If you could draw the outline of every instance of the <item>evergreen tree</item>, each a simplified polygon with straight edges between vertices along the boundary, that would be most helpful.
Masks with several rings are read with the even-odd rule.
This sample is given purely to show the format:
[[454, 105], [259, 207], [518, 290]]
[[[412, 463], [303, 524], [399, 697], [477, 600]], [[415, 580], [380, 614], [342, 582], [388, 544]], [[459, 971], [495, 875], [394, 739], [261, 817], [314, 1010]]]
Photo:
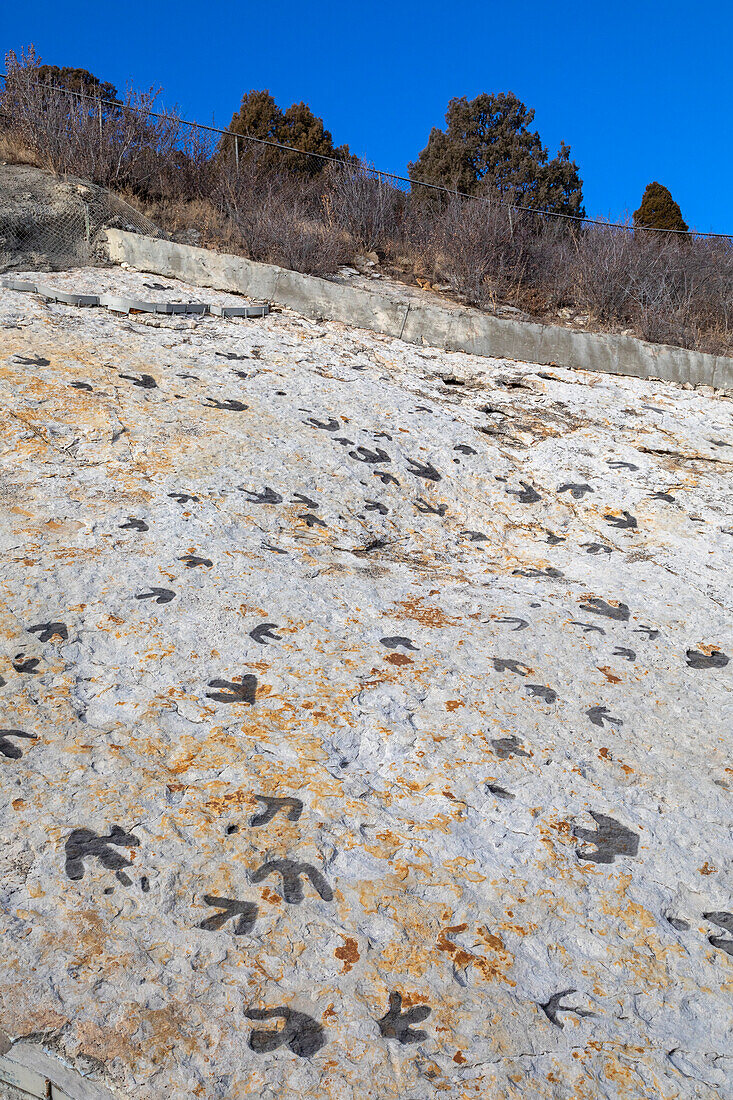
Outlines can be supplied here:
[[534, 111], [527, 108], [512, 92], [491, 95], [483, 93], [470, 102], [464, 97], [451, 99], [446, 112], [446, 130], [433, 128], [426, 147], [408, 169], [411, 178], [476, 195], [498, 192], [515, 203], [583, 217], [582, 185], [576, 164], [570, 160], [570, 147], [562, 143], [559, 153], [551, 160], [537, 132], [529, 129], [534, 119]]
[[[283, 112], [267, 90], [253, 90], [244, 95], [238, 112], [234, 114], [228, 129], [234, 133], [288, 145], [301, 150], [345, 160], [349, 155], [348, 146], [335, 147], [331, 134], [325, 127], [322, 119], [314, 115], [305, 102], [293, 104]], [[297, 154], [262, 147], [260, 151], [261, 161], [276, 167], [313, 174], [320, 172], [327, 163], [314, 157], [304, 157]], [[220, 147], [227, 152], [231, 151], [234, 139], [225, 136]], [[240, 152], [248, 143], [239, 143]]]
[[669, 190], [657, 182], [651, 182], [645, 189], [640, 207], [633, 213], [633, 221], [635, 226], [665, 230], [675, 230], [688, 231], [688, 226], [683, 219], [679, 205], [675, 202]]
[[239, 111], [234, 114], [228, 129], [235, 133], [244, 134], [271, 141], [278, 141], [278, 129], [282, 119], [282, 112], [269, 92], [265, 90], [252, 90], [243, 96]]
[[109, 100], [116, 100], [118, 95], [117, 90], [113, 84], [102, 81], [97, 77], [84, 69], [44, 64], [37, 67], [37, 77], [39, 82], [67, 89], [73, 92], [88, 94]]

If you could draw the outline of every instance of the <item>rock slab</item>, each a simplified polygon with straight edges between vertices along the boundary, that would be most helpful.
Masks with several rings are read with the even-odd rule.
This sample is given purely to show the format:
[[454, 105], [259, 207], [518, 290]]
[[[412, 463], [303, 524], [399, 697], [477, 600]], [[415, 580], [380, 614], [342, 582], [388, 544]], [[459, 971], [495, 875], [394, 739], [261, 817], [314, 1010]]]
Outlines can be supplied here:
[[[733, 883], [731, 857], [731, 596], [733, 404], [674, 386], [420, 349], [383, 336], [279, 312], [258, 320], [127, 318], [55, 304], [8, 290], [0, 292], [2, 654], [0, 664], [2, 964], [0, 1025], [14, 1046], [33, 1044], [112, 1096], [280, 1100], [472, 1100], [476, 1098], [717, 1100], [733, 1091]], [[64, 290], [146, 295], [144, 275], [84, 270], [59, 279]]]

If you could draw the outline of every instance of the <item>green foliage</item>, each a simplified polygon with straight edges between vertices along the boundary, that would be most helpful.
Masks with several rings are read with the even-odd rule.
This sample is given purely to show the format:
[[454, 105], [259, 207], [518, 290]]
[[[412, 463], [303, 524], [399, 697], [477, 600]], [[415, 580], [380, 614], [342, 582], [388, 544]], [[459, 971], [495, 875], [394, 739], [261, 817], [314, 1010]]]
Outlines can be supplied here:
[[272, 141], [278, 141], [278, 129], [282, 116], [282, 112], [269, 92], [265, 90], [259, 91], [254, 90], [244, 94], [239, 111], [234, 114], [228, 128], [232, 132], [242, 134], [248, 134], [255, 137]]
[[538, 133], [529, 129], [535, 115], [512, 92], [493, 95], [483, 93], [470, 102], [464, 97], [451, 99], [446, 112], [446, 130], [433, 128], [426, 147], [408, 169], [411, 178], [475, 195], [497, 193], [519, 204], [582, 217], [585, 213], [582, 204], [582, 185], [576, 164], [570, 160], [570, 147], [562, 143], [558, 155], [550, 161]]
[[[322, 119], [314, 115], [305, 102], [293, 104], [283, 112], [267, 90], [253, 90], [244, 95], [238, 112], [234, 115], [228, 128], [231, 132], [291, 146], [303, 151], [346, 160], [349, 156], [348, 146], [335, 147], [331, 134], [325, 127]], [[315, 158], [303, 157], [298, 154], [260, 147], [261, 162], [289, 170], [315, 175], [323, 170], [326, 163]], [[231, 152], [233, 141], [232, 137], [224, 137], [221, 147], [223, 151]], [[240, 151], [247, 145], [240, 142]]]
[[67, 89], [74, 92], [90, 94], [104, 99], [115, 100], [118, 94], [114, 85], [108, 82], [103, 82], [85, 69], [44, 64], [38, 66], [37, 77], [40, 82]]
[[675, 202], [669, 190], [657, 182], [651, 182], [645, 189], [640, 207], [633, 214], [634, 225], [663, 230], [675, 230], [688, 231], [688, 226], [683, 219], [679, 205]]

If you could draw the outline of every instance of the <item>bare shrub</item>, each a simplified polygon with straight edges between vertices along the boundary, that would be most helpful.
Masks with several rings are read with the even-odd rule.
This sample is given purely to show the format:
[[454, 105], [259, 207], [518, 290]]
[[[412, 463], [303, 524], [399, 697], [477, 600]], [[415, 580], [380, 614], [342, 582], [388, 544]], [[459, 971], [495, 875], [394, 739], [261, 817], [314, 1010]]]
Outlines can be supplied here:
[[714, 335], [721, 322], [729, 330], [728, 322], [733, 304], [733, 248], [710, 247], [709, 243], [694, 238], [670, 236], [660, 239], [657, 234], [647, 234], [636, 245], [646, 260], [641, 269], [641, 276], [633, 287], [634, 323], [639, 334], [650, 340], [689, 346], [716, 348], [720, 339]]
[[429, 267], [435, 281], [447, 282], [470, 303], [484, 307], [493, 307], [501, 303], [526, 304], [529, 296], [544, 308], [557, 301], [563, 302], [567, 295], [566, 259], [569, 233], [565, 226], [551, 226], [548, 231], [536, 216], [519, 211], [511, 212], [504, 204], [453, 198], [440, 209], [428, 209], [420, 202], [408, 235], [409, 243], [422, 257], [423, 267]]
[[325, 216], [329, 224], [347, 233], [358, 249], [367, 252], [383, 249], [388, 241], [396, 241], [400, 234], [400, 216], [405, 204], [405, 195], [390, 184], [366, 165], [351, 162], [344, 166], [332, 166], [328, 172], [327, 184], [328, 190], [324, 191], [323, 202]]
[[575, 253], [569, 274], [574, 298], [582, 308], [587, 310], [598, 320], [604, 322], [615, 320], [625, 322], [630, 320], [631, 300], [631, 283], [634, 278], [638, 257], [634, 250], [633, 236], [626, 230], [609, 227], [587, 226], [575, 239]]
[[691, 236], [677, 236], [588, 226], [577, 236], [575, 258], [571, 274], [574, 298], [600, 322], [630, 326], [645, 339], [684, 346], [720, 348], [731, 339], [731, 319], [733, 312], [733, 250], [728, 242], [707, 241]]
[[143, 93], [128, 88], [121, 103], [109, 103], [94, 95], [75, 95], [38, 82], [36, 78], [39, 60], [32, 49], [19, 58], [11, 51], [6, 57], [6, 79], [0, 99], [0, 112], [7, 120], [6, 133], [9, 138], [34, 152], [40, 165], [59, 175], [74, 174], [111, 188], [127, 188], [143, 194], [154, 188], [163, 164], [178, 152], [180, 124], [173, 114], [153, 119], [149, 113], [155, 110], [160, 91], [153, 89]]
[[265, 163], [256, 149], [250, 148], [239, 160], [238, 170], [231, 164], [220, 166], [211, 195], [213, 204], [228, 224], [230, 235], [236, 236], [240, 250], [251, 258], [314, 274], [328, 274], [349, 259], [353, 250], [346, 236], [322, 217], [321, 185], [317, 179], [297, 177], [286, 171], [275, 172]]
[[472, 202], [458, 198], [452, 200], [434, 221], [436, 247], [435, 258], [435, 275], [443, 281], [448, 281], [472, 303], [479, 305], [493, 304], [502, 296], [507, 284], [522, 281], [522, 246], [513, 242], [505, 211], [500, 212], [490, 203]]

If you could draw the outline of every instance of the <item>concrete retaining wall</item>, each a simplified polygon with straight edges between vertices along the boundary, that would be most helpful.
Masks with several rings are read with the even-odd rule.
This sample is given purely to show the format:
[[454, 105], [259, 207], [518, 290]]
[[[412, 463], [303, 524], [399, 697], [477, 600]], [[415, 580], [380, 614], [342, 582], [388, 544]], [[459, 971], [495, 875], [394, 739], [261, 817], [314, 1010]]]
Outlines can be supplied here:
[[497, 318], [472, 309], [427, 303], [407, 305], [377, 291], [350, 286], [238, 257], [117, 230], [107, 230], [110, 258], [139, 270], [179, 278], [191, 284], [240, 293], [286, 306], [310, 318], [335, 320], [409, 341], [448, 350], [535, 363], [695, 384], [703, 384], [733, 392], [733, 359], [664, 345], [655, 345], [627, 336], [585, 333], [548, 325]]

